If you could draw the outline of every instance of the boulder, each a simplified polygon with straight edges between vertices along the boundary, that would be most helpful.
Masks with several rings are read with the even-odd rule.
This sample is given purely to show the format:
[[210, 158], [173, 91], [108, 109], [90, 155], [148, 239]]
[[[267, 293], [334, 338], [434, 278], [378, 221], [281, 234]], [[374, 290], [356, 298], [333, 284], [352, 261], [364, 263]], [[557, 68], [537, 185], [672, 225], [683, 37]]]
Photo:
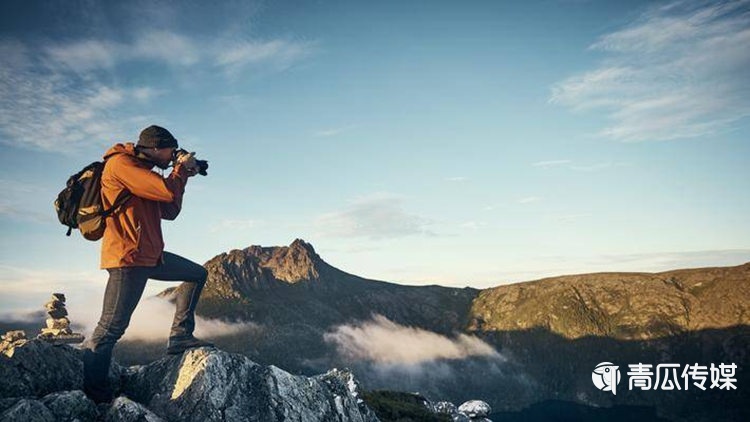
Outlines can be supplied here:
[[262, 367], [243, 355], [227, 353], [213, 348], [199, 348], [189, 350], [180, 356], [166, 357], [148, 365], [135, 367], [127, 377], [125, 393], [165, 419], [187, 421], [259, 420], [271, 422], [289, 420], [319, 421], [342, 420], [357, 422], [376, 421], [374, 414], [363, 404], [359, 405], [339, 373], [330, 373], [315, 377], [293, 375], [274, 366]]
[[[30, 396], [41, 397], [51, 393], [83, 389], [83, 372], [82, 351], [67, 345], [58, 345], [37, 339], [32, 340], [20, 340], [0, 349], [0, 398], [4, 398]], [[121, 378], [125, 372], [124, 368], [113, 361], [110, 371], [109, 380], [115, 391], [119, 390]]]
[[56, 422], [57, 420], [52, 412], [47, 408], [40, 401], [31, 399], [20, 399], [11, 407], [0, 414], [0, 420], [5, 421], [43, 422]]
[[458, 412], [457, 407], [453, 403], [446, 401], [440, 401], [434, 404], [433, 403], [431, 410], [435, 413], [443, 414], [452, 415]]
[[127, 398], [122, 396], [115, 399], [109, 409], [106, 413], [104, 418], [105, 422], [161, 422], [164, 420], [142, 405]]
[[57, 346], [38, 340], [20, 340], [0, 350], [0, 398], [10, 397], [33, 396], [40, 397], [55, 392], [81, 389], [83, 368], [81, 357], [81, 351], [65, 345]]
[[73, 420], [84, 421], [95, 420], [97, 416], [97, 409], [95, 403], [88, 398], [81, 390], [75, 390], [49, 394], [40, 400], [45, 407], [51, 411], [54, 416], [56, 421], [75, 421]]
[[458, 411], [464, 414], [473, 419], [482, 418], [486, 418], [491, 411], [490, 405], [485, 402], [480, 400], [472, 400], [466, 402], [459, 406]]
[[196, 348], [176, 356], [168, 356], [147, 365], [125, 369], [113, 363], [110, 373], [110, 381], [117, 394], [124, 394], [109, 405], [97, 406], [82, 393], [82, 352], [67, 345], [56, 346], [40, 340], [17, 340], [0, 351], [0, 420], [57, 421], [92, 421], [97, 420], [126, 421], [232, 421], [236, 420], [277, 421], [333, 421], [376, 422], [377, 418], [360, 397], [358, 384], [351, 372], [337, 369], [312, 377], [293, 375], [274, 366], [261, 366], [242, 355], [229, 353], [213, 348]]

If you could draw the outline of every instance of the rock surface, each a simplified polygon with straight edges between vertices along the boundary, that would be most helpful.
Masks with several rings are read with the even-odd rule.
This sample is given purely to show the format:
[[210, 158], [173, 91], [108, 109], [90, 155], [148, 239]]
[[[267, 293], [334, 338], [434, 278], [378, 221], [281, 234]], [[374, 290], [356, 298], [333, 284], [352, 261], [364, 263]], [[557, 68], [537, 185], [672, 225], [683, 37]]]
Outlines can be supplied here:
[[95, 420], [130, 421], [230, 421], [239, 420], [262, 421], [336, 421], [375, 422], [377, 418], [358, 396], [357, 383], [350, 372], [343, 369], [312, 377], [294, 375], [273, 366], [262, 366], [241, 355], [228, 353], [214, 348], [192, 349], [181, 355], [165, 357], [148, 365], [125, 369], [114, 364], [111, 376], [116, 388], [123, 394], [110, 405], [97, 407], [82, 392], [82, 352], [69, 346], [54, 346], [39, 340], [20, 341], [2, 350], [0, 366], [0, 420], [49, 421], [91, 421]]
[[0, 351], [0, 398], [30, 396], [41, 397], [51, 393], [63, 391], [80, 389], [82, 385], [82, 374], [83, 368], [81, 351], [62, 345], [56, 346], [40, 340], [19, 340], [4, 346]]
[[679, 270], [657, 273], [601, 273], [564, 276], [499, 286], [481, 291], [473, 303], [469, 317], [468, 331], [481, 332], [545, 329], [569, 339], [575, 339], [593, 335], [625, 340], [646, 340], [706, 329], [718, 329], [750, 324], [750, 262], [741, 266]]
[[127, 379], [125, 393], [167, 420], [194, 421], [250, 420], [265, 421], [304, 420], [337, 421], [373, 421], [378, 419], [352, 394], [338, 371], [314, 377], [296, 376], [273, 366], [266, 367], [254, 363], [247, 357], [210, 348], [192, 349], [180, 356], [165, 358], [148, 365], [134, 368]]
[[458, 411], [464, 414], [473, 419], [480, 418], [484, 418], [490, 414], [491, 410], [490, 405], [483, 401], [477, 400], [472, 400], [466, 402], [459, 406]]
[[161, 422], [165, 421], [142, 405], [127, 398], [127, 397], [122, 396], [115, 399], [105, 415], [104, 420], [107, 422]]
[[426, 407], [434, 413], [442, 415], [448, 415], [453, 422], [493, 422], [486, 418], [491, 412], [491, 407], [486, 402], [479, 400], [470, 400], [457, 407], [453, 403], [446, 401], [441, 401], [433, 403], [426, 402]]

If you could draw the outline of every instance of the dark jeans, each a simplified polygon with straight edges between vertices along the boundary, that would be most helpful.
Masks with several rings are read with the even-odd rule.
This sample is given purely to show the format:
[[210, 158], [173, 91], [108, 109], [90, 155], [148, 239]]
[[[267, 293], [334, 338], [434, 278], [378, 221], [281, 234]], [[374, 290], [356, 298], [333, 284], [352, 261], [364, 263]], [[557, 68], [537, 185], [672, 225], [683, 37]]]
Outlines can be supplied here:
[[127, 267], [108, 269], [109, 277], [104, 296], [102, 314], [84, 353], [84, 386], [87, 393], [94, 398], [103, 398], [108, 394], [107, 379], [113, 347], [123, 334], [128, 326], [133, 312], [141, 297], [148, 279], [167, 281], [184, 281], [175, 292], [176, 309], [169, 338], [188, 336], [192, 335], [195, 325], [195, 309], [207, 277], [207, 272], [203, 266], [172, 253], [163, 252], [163, 262], [154, 267]]

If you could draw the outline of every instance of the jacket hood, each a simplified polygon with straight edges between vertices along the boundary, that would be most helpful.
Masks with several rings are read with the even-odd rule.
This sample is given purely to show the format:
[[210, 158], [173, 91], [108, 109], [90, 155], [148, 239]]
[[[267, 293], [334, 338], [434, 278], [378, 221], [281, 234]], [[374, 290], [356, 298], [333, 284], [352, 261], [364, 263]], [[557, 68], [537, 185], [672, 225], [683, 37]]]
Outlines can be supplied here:
[[135, 144], [131, 142], [126, 143], [118, 143], [113, 146], [107, 150], [103, 156], [105, 160], [117, 154], [125, 154], [133, 156], [136, 156], [135, 148]]

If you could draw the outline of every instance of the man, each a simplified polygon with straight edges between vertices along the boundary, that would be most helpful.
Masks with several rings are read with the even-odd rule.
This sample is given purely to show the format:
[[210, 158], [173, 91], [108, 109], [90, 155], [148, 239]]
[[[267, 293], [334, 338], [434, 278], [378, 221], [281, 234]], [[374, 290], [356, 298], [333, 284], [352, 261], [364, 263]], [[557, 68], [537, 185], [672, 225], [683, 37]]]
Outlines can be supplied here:
[[[116, 144], [104, 154], [105, 164], [101, 181], [101, 191], [104, 208], [108, 210], [122, 194], [127, 197], [124, 203], [107, 218], [101, 252], [101, 267], [110, 273], [105, 292], [101, 317], [84, 353], [84, 391], [96, 403], [112, 401], [112, 392], [106, 383], [114, 345], [124, 333], [149, 278], [166, 281], [184, 281], [183, 286], [176, 290], [176, 308], [169, 339], [167, 354], [179, 354], [189, 348], [213, 345], [192, 336], [195, 325], [195, 309], [207, 277], [207, 271], [199, 264], [165, 251], [161, 228], [161, 219], [174, 220], [180, 212], [184, 190], [188, 178], [197, 174], [199, 168], [192, 154], [175, 155], [179, 142], [163, 127], [151, 126], [142, 131], [137, 143]], [[154, 166], [167, 170], [172, 161], [176, 162], [169, 176], [165, 178], [152, 171]]]

